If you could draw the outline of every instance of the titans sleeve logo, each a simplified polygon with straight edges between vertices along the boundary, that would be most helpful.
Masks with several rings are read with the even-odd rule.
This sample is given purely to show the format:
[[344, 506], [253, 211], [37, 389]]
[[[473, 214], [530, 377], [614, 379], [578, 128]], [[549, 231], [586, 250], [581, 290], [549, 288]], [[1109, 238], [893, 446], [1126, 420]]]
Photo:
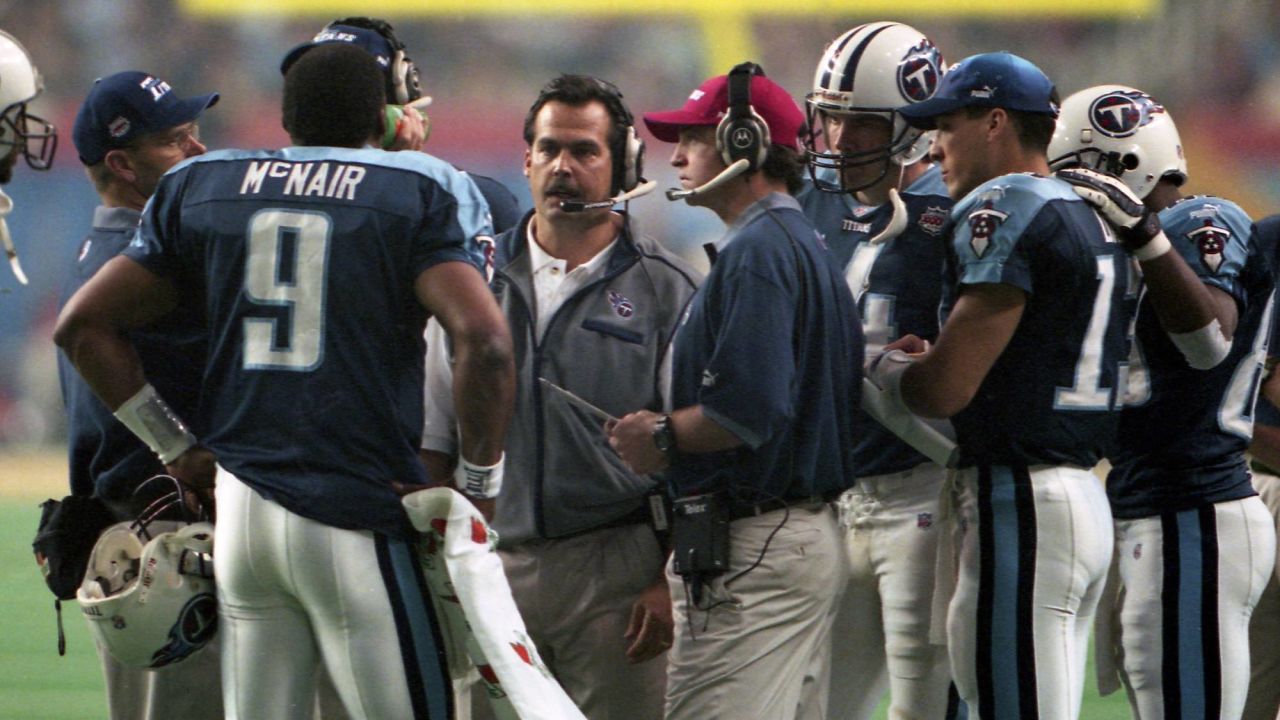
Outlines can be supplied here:
[[980, 208], [970, 213], [967, 219], [971, 231], [970, 245], [977, 258], [981, 258], [989, 248], [991, 238], [999, 227], [1008, 217], [1008, 213], [996, 210], [989, 200]]

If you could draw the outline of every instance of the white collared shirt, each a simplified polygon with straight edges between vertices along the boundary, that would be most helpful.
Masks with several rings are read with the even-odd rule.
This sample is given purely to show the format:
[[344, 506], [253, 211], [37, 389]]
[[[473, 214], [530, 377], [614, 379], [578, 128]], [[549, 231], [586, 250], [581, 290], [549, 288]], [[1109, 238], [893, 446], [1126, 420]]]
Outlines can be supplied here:
[[538, 244], [534, 236], [534, 222], [529, 222], [526, 235], [535, 297], [535, 337], [541, 341], [550, 319], [569, 297], [603, 273], [609, 252], [617, 242], [616, 237], [604, 248], [589, 260], [567, 272], [568, 261], [552, 256]]

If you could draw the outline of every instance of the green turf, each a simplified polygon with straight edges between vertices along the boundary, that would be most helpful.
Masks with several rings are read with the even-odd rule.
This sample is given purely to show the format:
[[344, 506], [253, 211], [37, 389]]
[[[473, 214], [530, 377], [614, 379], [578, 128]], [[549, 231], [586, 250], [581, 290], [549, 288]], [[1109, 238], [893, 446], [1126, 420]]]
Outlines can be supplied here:
[[[5, 500], [0, 501], [0, 720], [97, 720], [106, 716], [102, 676], [87, 629], [75, 601], [64, 603], [63, 614], [67, 640], [67, 656], [59, 657], [56, 650], [56, 627], [52, 595], [45, 587], [29, 550], [39, 513], [36, 502]], [[1104, 699], [1097, 696], [1091, 664], [1080, 718], [1088, 720], [1128, 720], [1129, 713], [1121, 692]], [[883, 703], [874, 720], [888, 718]]]
[[0, 720], [95, 720], [107, 717], [102, 675], [88, 630], [74, 601], [62, 604], [68, 654], [60, 658], [57, 652], [57, 630], [52, 595], [44, 584], [31, 552], [31, 543], [40, 512], [35, 502], [0, 501]]

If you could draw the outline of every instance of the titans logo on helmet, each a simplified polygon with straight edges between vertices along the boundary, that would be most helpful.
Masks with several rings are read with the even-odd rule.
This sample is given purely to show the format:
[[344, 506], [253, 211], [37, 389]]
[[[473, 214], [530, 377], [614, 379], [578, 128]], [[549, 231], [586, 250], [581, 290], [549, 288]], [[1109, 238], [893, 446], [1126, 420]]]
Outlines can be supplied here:
[[984, 206], [970, 213], [967, 220], [971, 231], [970, 245], [977, 257], [981, 258], [989, 247], [991, 238], [999, 227], [1007, 218], [1009, 214], [995, 209], [989, 201]]
[[943, 60], [940, 52], [932, 42], [927, 39], [909, 50], [898, 66], [897, 81], [902, 95], [913, 102], [921, 102], [931, 97], [935, 93], [942, 75]]
[[1099, 132], [1109, 137], [1120, 138], [1131, 136], [1143, 126], [1150, 123], [1154, 114], [1165, 112], [1165, 108], [1145, 93], [1134, 91], [1111, 91], [1097, 98], [1091, 104], [1089, 114], [1091, 125]]

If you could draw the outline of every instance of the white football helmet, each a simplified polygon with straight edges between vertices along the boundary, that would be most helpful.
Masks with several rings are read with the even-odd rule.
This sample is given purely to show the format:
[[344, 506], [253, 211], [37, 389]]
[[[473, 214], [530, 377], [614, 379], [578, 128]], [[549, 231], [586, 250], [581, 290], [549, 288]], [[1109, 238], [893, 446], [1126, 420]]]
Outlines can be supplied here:
[[57, 141], [56, 129], [51, 123], [27, 112], [27, 104], [43, 91], [43, 80], [24, 47], [12, 36], [0, 30], [0, 159], [6, 158], [20, 146], [28, 163], [33, 169], [46, 170], [51, 166], [56, 151]]
[[1141, 198], [1145, 198], [1161, 178], [1167, 178], [1180, 185], [1187, 179], [1187, 165], [1179, 135], [1173, 120], [1165, 108], [1149, 95], [1132, 87], [1120, 85], [1100, 85], [1074, 93], [1063, 102], [1054, 135], [1048, 147], [1051, 168], [1055, 170], [1073, 166], [1081, 166], [1109, 173], [1118, 177]]
[[[891, 163], [901, 166], [920, 161], [928, 152], [932, 134], [911, 127], [896, 111], [898, 107], [926, 100], [934, 94], [945, 71], [945, 62], [939, 49], [921, 32], [907, 25], [894, 22], [876, 22], [858, 26], [837, 37], [825, 50], [815, 72], [812, 91], [806, 97], [810, 133], [805, 145], [811, 172], [816, 168], [839, 169], [880, 162], [885, 164], [885, 174]], [[828, 145], [825, 152], [818, 151], [815, 141], [822, 128], [822, 112], [851, 114], [866, 113], [882, 116], [892, 122], [891, 138], [888, 143], [870, 150], [849, 154]], [[843, 188], [848, 193], [862, 188]]]
[[112, 525], [101, 534], [91, 553], [84, 579], [76, 596], [95, 638], [119, 662], [132, 667], [157, 668], [182, 660], [211, 641], [217, 630], [217, 609], [212, 560], [214, 529], [210, 523], [152, 519], [183, 505], [183, 489], [175, 483], [177, 490], [152, 503], [138, 520]]

